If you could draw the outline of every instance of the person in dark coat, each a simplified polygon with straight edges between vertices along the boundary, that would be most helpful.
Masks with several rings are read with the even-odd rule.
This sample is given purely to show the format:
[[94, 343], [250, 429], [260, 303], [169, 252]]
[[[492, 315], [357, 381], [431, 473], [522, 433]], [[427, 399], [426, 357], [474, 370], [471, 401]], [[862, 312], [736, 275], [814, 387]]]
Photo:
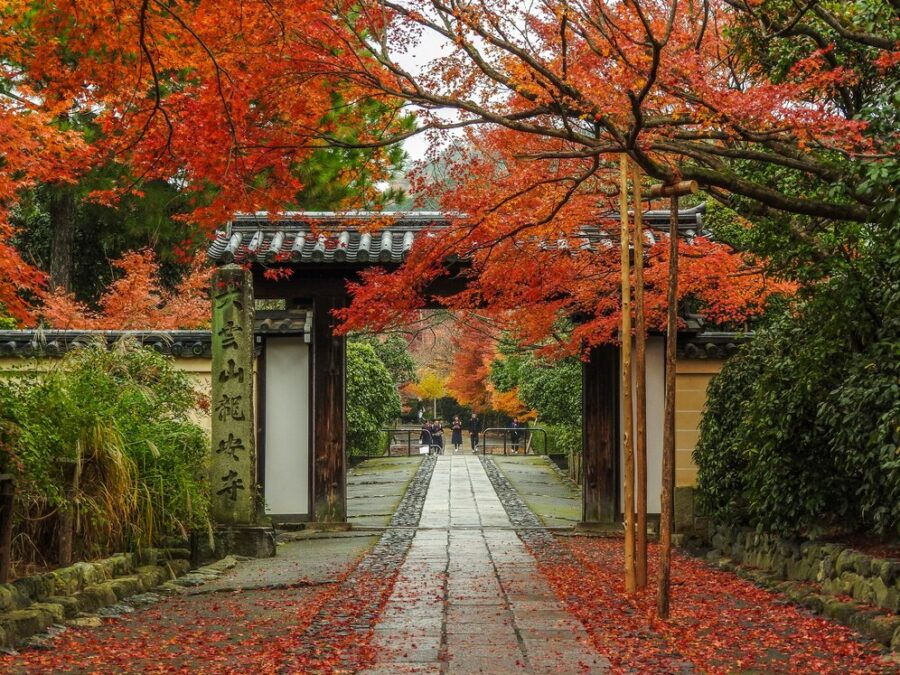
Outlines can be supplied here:
[[443, 438], [443, 423], [438, 419], [434, 419], [432, 426], [432, 432], [433, 444], [437, 446], [437, 454], [443, 454], [443, 449], [444, 445]]
[[459, 416], [454, 416], [451, 428], [452, 430], [451, 442], [454, 447], [454, 454], [458, 452], [463, 442], [462, 435], [462, 425]]
[[432, 425], [425, 420], [422, 425], [420, 437], [420, 446], [429, 446], [429, 453], [430, 451], [430, 447], [433, 443], [432, 438]]
[[510, 425], [511, 430], [510, 433], [510, 438], [512, 445], [512, 449], [514, 454], [518, 454], [519, 452], [520, 431], [519, 430], [520, 424], [517, 419], [513, 419]]
[[480, 421], [475, 413], [472, 414], [468, 423], [468, 430], [470, 434], [470, 441], [472, 452], [475, 453], [478, 448], [478, 439], [481, 429]]

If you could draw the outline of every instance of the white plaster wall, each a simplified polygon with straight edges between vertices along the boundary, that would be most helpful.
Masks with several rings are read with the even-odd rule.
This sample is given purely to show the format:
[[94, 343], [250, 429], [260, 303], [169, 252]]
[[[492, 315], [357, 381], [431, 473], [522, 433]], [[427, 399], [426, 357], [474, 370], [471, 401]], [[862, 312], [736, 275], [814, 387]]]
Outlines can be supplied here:
[[303, 516], [309, 514], [309, 475], [310, 467], [309, 422], [310, 346], [301, 338], [285, 338], [266, 339], [264, 392], [265, 400], [265, 448], [261, 449], [265, 456], [264, 494], [267, 514]]
[[[664, 409], [665, 341], [663, 337], [649, 337], [647, 341], [646, 358], [647, 428], [647, 512], [653, 514], [657, 514], [661, 511], [662, 463], [662, 452]], [[624, 485], [624, 469], [623, 434], [620, 434], [620, 485]], [[632, 368], [632, 397], [636, 407], [634, 368]], [[624, 431], [623, 413], [624, 407], [620, 402], [620, 430]], [[621, 489], [620, 508], [624, 509], [624, 489]]]

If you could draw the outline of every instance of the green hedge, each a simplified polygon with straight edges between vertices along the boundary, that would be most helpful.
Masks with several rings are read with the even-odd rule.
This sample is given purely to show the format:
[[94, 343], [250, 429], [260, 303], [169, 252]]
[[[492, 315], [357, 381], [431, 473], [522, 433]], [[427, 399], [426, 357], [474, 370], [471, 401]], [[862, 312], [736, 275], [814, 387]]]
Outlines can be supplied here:
[[896, 320], [883, 323], [874, 340], [858, 350], [831, 332], [810, 305], [804, 314], [787, 316], [760, 331], [740, 353], [728, 361], [711, 383], [694, 458], [699, 468], [699, 491], [702, 507], [720, 521], [745, 523], [767, 531], [794, 532], [830, 528], [895, 534], [900, 526], [900, 343]]
[[347, 347], [347, 423], [347, 445], [349, 454], [356, 456], [371, 456], [383, 454], [387, 438], [380, 430], [387, 427], [400, 416], [401, 403], [397, 387], [390, 373], [380, 359], [371, 345], [361, 342], [349, 341]]
[[542, 433], [534, 433], [532, 448], [536, 454], [567, 454], [571, 452], [580, 453], [582, 448], [582, 431], [580, 426], [559, 424], [551, 425], [537, 424], [538, 427], [545, 429], [547, 435], [546, 444]]

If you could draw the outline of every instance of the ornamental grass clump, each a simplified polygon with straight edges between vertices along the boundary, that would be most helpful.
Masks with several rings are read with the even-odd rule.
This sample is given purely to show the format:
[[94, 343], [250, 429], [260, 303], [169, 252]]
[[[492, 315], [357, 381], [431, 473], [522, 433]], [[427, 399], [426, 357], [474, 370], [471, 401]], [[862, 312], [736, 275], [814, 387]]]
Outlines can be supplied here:
[[186, 375], [175, 368], [172, 360], [127, 340], [108, 348], [100, 341], [70, 352], [46, 371], [41, 369], [48, 361], [35, 361], [32, 366], [0, 383], [0, 471], [14, 474], [16, 483], [16, 522], [13, 547], [19, 562], [62, 563], [153, 545], [172, 535], [185, 538], [191, 529], [207, 525], [206, 463], [208, 442], [206, 432], [191, 419], [200, 399]]

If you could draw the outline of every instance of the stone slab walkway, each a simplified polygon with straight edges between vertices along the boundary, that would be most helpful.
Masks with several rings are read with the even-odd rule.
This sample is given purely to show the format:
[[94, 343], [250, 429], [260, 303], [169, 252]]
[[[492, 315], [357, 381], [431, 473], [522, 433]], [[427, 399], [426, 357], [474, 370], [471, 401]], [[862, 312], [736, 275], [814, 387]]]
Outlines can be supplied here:
[[326, 583], [336, 580], [344, 571], [377, 543], [378, 534], [350, 532], [345, 533], [335, 532], [293, 539], [286, 537], [279, 537], [276, 557], [247, 560], [224, 573], [221, 577], [190, 590], [187, 594], [205, 594], [217, 592], [276, 588], [297, 585]]
[[421, 519], [391, 595], [375, 629], [373, 645], [378, 656], [368, 675], [411, 673], [606, 673], [609, 663], [594, 651], [581, 624], [565, 610], [537, 569], [534, 560], [519, 539], [479, 459], [471, 455], [439, 456], [429, 487]]

